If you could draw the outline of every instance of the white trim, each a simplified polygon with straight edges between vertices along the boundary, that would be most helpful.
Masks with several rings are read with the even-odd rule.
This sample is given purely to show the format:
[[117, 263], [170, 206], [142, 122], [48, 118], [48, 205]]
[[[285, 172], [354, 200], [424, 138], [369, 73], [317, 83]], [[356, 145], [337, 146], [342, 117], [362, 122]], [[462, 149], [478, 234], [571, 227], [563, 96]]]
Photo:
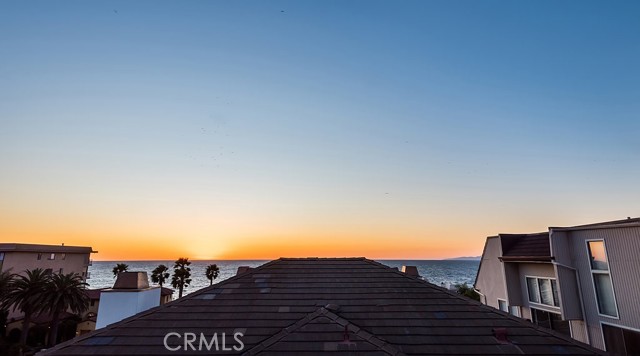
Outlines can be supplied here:
[[[620, 312], [617, 305], [617, 298], [615, 292], [615, 287], [613, 283], [613, 277], [611, 273], [611, 268], [608, 255], [606, 243], [605, 238], [599, 239], [585, 239], [585, 246], [588, 260], [591, 284], [593, 289], [594, 297], [596, 304], [596, 309], [599, 316], [608, 318], [616, 320], [620, 320]], [[595, 287], [595, 282], [593, 276], [594, 272], [596, 274], [609, 274], [612, 289], [612, 293], [614, 298], [614, 305], [616, 312], [616, 316], [601, 314], [599, 305], [597, 291]], [[589, 242], [593, 241], [602, 241], [605, 252], [605, 257], [607, 261], [608, 271], [600, 270], [593, 270], [591, 263], [591, 256], [589, 246]]]
[[[498, 304], [498, 310], [500, 310], [504, 312], [509, 313], [509, 305], [507, 299], [497, 298]], [[507, 310], [505, 311], [500, 308], [500, 301], [503, 301], [505, 303]]]
[[608, 351], [606, 349], [606, 344], [604, 336], [604, 330], [602, 326], [602, 325], [606, 325], [623, 329], [640, 333], [640, 329], [632, 328], [633, 327], [623, 326], [619, 325], [608, 322], [603, 321], [599, 321], [600, 327], [600, 333], [602, 337], [603, 347], [604, 347], [604, 351]]

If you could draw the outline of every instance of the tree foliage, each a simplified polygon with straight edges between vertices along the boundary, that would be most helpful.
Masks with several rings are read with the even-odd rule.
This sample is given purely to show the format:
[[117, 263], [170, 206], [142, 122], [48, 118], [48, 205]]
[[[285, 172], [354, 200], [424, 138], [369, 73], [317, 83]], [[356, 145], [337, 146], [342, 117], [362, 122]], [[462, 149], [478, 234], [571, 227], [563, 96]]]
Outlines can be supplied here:
[[182, 298], [184, 288], [189, 286], [191, 282], [191, 270], [189, 266], [191, 263], [188, 258], [180, 257], [174, 264], [174, 272], [172, 278], [172, 287], [179, 289], [179, 294], [178, 298]]
[[152, 271], [151, 278], [153, 283], [157, 283], [161, 287], [162, 287], [164, 283], [168, 280], [170, 276], [169, 269], [166, 265], [162, 264], [158, 266]]
[[216, 264], [212, 264], [208, 266], [207, 266], [205, 274], [207, 279], [210, 280], [210, 285], [212, 285], [214, 280], [219, 276], [219, 268]]
[[473, 287], [467, 285], [467, 283], [463, 283], [465, 284], [459, 284], [455, 285], [456, 290], [458, 294], [460, 294], [477, 301], [480, 301], [480, 296], [473, 288]]
[[129, 267], [127, 264], [123, 263], [118, 263], [113, 269], [112, 271], [114, 276], [114, 278], [118, 276], [119, 273], [127, 271]]
[[88, 308], [89, 300], [85, 290], [88, 285], [78, 273], [70, 273], [68, 274], [55, 274], [50, 277], [48, 282], [45, 287], [45, 294], [43, 300], [43, 311], [51, 314], [52, 318], [48, 344], [52, 346], [56, 344], [58, 333], [58, 329], [60, 322], [60, 317], [64, 312], [69, 311], [76, 314], [81, 314]]

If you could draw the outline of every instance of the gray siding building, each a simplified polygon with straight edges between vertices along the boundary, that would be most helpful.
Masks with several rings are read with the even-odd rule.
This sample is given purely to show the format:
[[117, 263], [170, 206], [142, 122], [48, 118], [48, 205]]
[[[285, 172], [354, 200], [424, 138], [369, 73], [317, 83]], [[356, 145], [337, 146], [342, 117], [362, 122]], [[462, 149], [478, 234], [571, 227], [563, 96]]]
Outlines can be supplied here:
[[640, 354], [640, 240], [640, 218], [621, 220], [570, 227], [550, 227], [547, 232], [531, 234], [501, 234], [487, 238], [474, 288], [480, 293], [482, 303], [507, 312], [616, 355], [627, 355]]

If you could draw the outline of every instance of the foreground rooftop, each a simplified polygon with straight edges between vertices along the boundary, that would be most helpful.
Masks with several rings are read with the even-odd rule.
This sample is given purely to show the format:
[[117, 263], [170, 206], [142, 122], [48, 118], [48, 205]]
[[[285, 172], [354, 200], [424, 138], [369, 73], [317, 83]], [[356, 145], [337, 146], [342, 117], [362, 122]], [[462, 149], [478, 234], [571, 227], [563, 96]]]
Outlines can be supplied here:
[[[164, 346], [164, 336], [169, 332], [203, 334], [210, 337], [214, 332], [230, 334], [242, 332], [244, 347], [241, 351], [230, 350], [226, 354], [265, 355], [313, 355], [329, 352], [336, 354], [389, 355], [436, 354], [445, 355], [492, 354], [596, 354], [600, 351], [549, 330], [537, 327], [532, 324], [376, 262], [364, 258], [298, 259], [281, 258], [184, 297], [59, 345], [43, 353], [47, 355], [112, 355], [135, 354], [143, 355], [180, 354], [185, 351], [169, 351]], [[181, 340], [175, 339], [172, 345], [179, 345]], [[192, 350], [189, 354], [203, 354]]]

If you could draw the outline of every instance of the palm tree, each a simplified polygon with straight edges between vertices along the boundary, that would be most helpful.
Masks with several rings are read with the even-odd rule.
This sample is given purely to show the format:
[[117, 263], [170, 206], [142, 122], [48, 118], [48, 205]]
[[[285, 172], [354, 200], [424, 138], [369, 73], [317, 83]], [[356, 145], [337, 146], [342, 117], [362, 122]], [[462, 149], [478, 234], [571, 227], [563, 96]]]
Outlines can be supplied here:
[[50, 346], [55, 346], [57, 339], [58, 329], [60, 322], [60, 315], [64, 312], [68, 310], [75, 314], [82, 314], [88, 307], [89, 303], [89, 299], [85, 291], [88, 284], [84, 282], [82, 276], [76, 273], [71, 273], [67, 274], [54, 274], [50, 279], [45, 288], [46, 294], [43, 303], [45, 312], [51, 313], [52, 318], [48, 344]]
[[213, 280], [217, 278], [219, 275], [219, 269], [217, 265], [216, 264], [212, 264], [206, 267], [206, 276], [210, 281], [210, 285], [214, 284], [213, 283]]
[[153, 283], [158, 283], [161, 288], [163, 284], [170, 276], [169, 269], [166, 265], [162, 264], [161, 264], [152, 271], [152, 273], [151, 278]]
[[182, 257], [175, 261], [174, 266], [174, 273], [172, 279], [172, 286], [179, 289], [179, 298], [181, 298], [183, 294], [183, 289], [188, 286], [191, 282], [190, 275], [191, 277], [191, 270], [188, 266], [192, 263], [188, 259]]
[[20, 337], [20, 343], [25, 345], [27, 338], [31, 320], [34, 314], [42, 311], [42, 302], [45, 296], [46, 291], [45, 289], [50, 277], [49, 274], [39, 267], [33, 270], [26, 270], [24, 275], [18, 275], [12, 280], [8, 296], [6, 300], [9, 305], [13, 305], [13, 308], [21, 311], [24, 315], [22, 327], [22, 331]]
[[122, 263], [118, 263], [113, 269], [112, 271], [114, 276], [114, 278], [118, 276], [119, 273], [127, 271], [129, 266], [126, 264]]
[[6, 325], [9, 307], [10, 306], [7, 302], [7, 298], [9, 293], [14, 275], [8, 270], [6, 271], [0, 271], [0, 334], [4, 333], [4, 329], [3, 325]]
[[6, 300], [9, 294], [14, 276], [9, 270], [5, 271], [1, 271], [0, 274], [0, 313], [6, 311], [9, 306]]

